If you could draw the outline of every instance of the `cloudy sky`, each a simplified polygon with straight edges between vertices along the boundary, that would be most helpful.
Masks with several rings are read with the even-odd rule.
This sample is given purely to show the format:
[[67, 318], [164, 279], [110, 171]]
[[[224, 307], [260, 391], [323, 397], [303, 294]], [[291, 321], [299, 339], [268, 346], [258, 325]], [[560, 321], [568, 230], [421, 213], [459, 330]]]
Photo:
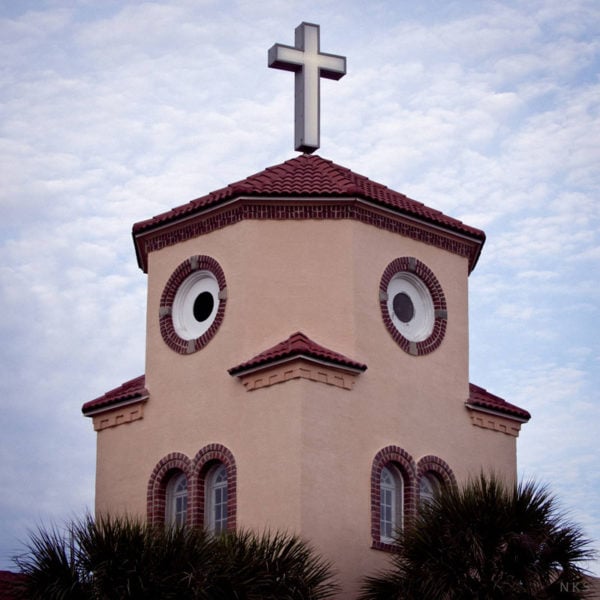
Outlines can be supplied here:
[[130, 235], [132, 224], [296, 155], [293, 149], [293, 75], [267, 68], [267, 49], [274, 43], [293, 44], [294, 29], [302, 20], [321, 24], [321, 50], [348, 56], [348, 73], [342, 80], [322, 82], [322, 133], [319, 154], [486, 231], [489, 238], [471, 280], [471, 381], [533, 412], [518, 441], [520, 475], [548, 483], [574, 519], [600, 547], [599, 259], [600, 119], [600, 4], [595, 0], [501, 2], [433, 0], [181, 0], [146, 2], [130, 0], [0, 0], [0, 176], [0, 412], [0, 568], [8, 568], [29, 528], [81, 514], [93, 507], [95, 439], [90, 420], [81, 417], [80, 405], [144, 371], [145, 276], [137, 267]]

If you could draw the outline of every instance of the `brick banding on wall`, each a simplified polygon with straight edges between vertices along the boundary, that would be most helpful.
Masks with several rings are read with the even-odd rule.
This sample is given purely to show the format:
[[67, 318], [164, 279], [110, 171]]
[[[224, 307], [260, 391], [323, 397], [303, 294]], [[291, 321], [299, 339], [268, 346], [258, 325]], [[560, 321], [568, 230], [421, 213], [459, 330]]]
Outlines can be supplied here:
[[473, 248], [473, 243], [465, 239], [431, 229], [424, 224], [416, 224], [394, 215], [381, 212], [375, 208], [361, 203], [355, 198], [328, 199], [321, 202], [310, 199], [296, 203], [287, 199], [284, 204], [279, 204], [275, 198], [267, 202], [254, 199], [240, 199], [228, 207], [198, 217], [184, 223], [179, 223], [163, 230], [147, 233], [140, 237], [142, 256], [142, 266], [145, 271], [148, 253], [186, 241], [245, 220], [338, 220], [347, 219], [354, 220], [437, 247], [469, 259], [470, 271], [474, 266], [476, 258]]
[[[444, 293], [441, 285], [434, 274], [424, 263], [413, 257], [402, 257], [394, 260], [387, 266], [381, 278], [379, 290], [379, 301], [382, 318], [386, 328], [396, 343], [406, 352], [415, 356], [421, 356], [432, 352], [438, 348], [442, 342], [446, 331], [448, 312]], [[393, 323], [388, 310], [387, 299], [387, 289], [392, 278], [399, 272], [409, 272], [415, 275], [425, 284], [431, 296], [435, 313], [433, 329], [427, 339], [417, 342], [410, 341], [400, 333]]]
[[[224, 317], [227, 299], [227, 291], [224, 273], [218, 262], [209, 256], [197, 255], [189, 258], [180, 264], [175, 270], [169, 279], [164, 289], [161, 297], [158, 317], [161, 335], [166, 344], [173, 350], [181, 354], [189, 354], [204, 348], [214, 336], [222, 323]], [[196, 339], [190, 340], [185, 340], [178, 335], [173, 325], [172, 310], [176, 294], [181, 285], [190, 275], [199, 270], [209, 271], [215, 276], [219, 287], [219, 306], [214, 321], [206, 332]]]
[[372, 461], [371, 478], [371, 526], [372, 548], [387, 551], [394, 551], [394, 544], [382, 542], [380, 526], [381, 514], [380, 490], [381, 470], [388, 465], [394, 465], [401, 473], [403, 480], [403, 488], [404, 494], [403, 501], [404, 527], [414, 516], [416, 511], [417, 481], [417, 467], [413, 459], [408, 452], [397, 446], [387, 446], [378, 452]]

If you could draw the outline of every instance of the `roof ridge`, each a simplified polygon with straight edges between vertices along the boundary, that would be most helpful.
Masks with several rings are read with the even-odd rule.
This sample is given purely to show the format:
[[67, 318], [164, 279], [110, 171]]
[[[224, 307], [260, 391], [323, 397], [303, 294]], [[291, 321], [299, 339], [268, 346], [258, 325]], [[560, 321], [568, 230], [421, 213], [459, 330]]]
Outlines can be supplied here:
[[343, 354], [325, 347], [315, 342], [308, 336], [301, 331], [297, 331], [289, 336], [284, 340], [260, 352], [253, 357], [227, 370], [230, 375], [237, 375], [248, 370], [267, 365], [271, 363], [304, 355], [316, 359], [362, 371], [367, 369], [366, 365], [349, 358]]
[[[468, 254], [470, 271], [475, 265], [485, 238], [484, 232], [425, 204], [409, 197], [348, 168], [318, 155], [301, 154], [276, 165], [271, 165], [263, 170], [145, 220], [134, 223], [133, 234], [140, 265], [145, 270], [145, 261], [148, 250], [141, 242], [143, 236], [160, 228], [178, 224], [196, 216], [202, 218], [204, 211], [219, 208], [238, 199], [245, 200], [270, 198], [274, 201], [293, 198], [302, 203], [324, 198], [343, 201], [356, 200], [358, 204], [347, 207], [346, 217], [377, 223], [381, 222], [379, 213], [382, 209], [396, 219], [408, 219], [425, 227], [434, 228], [446, 234], [460, 235], [463, 239], [458, 244], [465, 244], [470, 247], [459, 251]], [[235, 218], [226, 224], [233, 223], [245, 218], [252, 218], [253, 212], [238, 211]], [[338, 218], [337, 213], [335, 217], [325, 216], [319, 218]]]

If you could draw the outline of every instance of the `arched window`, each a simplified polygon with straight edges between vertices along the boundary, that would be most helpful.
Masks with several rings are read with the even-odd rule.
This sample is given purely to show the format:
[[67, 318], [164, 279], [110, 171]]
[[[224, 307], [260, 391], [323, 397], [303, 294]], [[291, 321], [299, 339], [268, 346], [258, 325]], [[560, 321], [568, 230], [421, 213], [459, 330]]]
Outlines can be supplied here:
[[231, 451], [221, 444], [212, 443], [201, 448], [192, 461], [183, 453], [172, 453], [159, 460], [152, 472], [147, 487], [147, 508], [148, 522], [154, 525], [171, 524], [183, 525], [185, 523], [195, 527], [202, 527], [217, 534], [226, 531], [234, 531], [236, 527], [237, 497], [237, 469], [235, 459]]
[[417, 483], [416, 465], [411, 456], [403, 449], [397, 446], [388, 446], [378, 451], [373, 460], [371, 470], [371, 525], [372, 547], [376, 549], [387, 551], [393, 551], [397, 534], [410, 520], [415, 515]]
[[418, 479], [418, 490], [419, 494], [418, 501], [418, 505], [422, 505], [431, 502], [438, 492], [443, 492], [444, 487], [456, 485], [456, 479], [449, 465], [443, 460], [436, 456], [429, 455], [420, 459], [417, 465]]
[[185, 524], [187, 519], [188, 491], [188, 482], [185, 473], [178, 472], [171, 477], [167, 485], [166, 494], [166, 522], [172, 525], [181, 526]]
[[404, 488], [402, 475], [394, 465], [389, 464], [381, 469], [380, 484], [380, 540], [385, 543], [393, 543], [398, 530], [402, 529], [403, 523], [403, 490]]
[[437, 476], [431, 472], [427, 472], [421, 475], [419, 483], [419, 501], [421, 505], [428, 504], [433, 501], [433, 499], [441, 486], [441, 483]]
[[147, 514], [149, 523], [155, 525], [170, 523], [192, 523], [189, 517], [188, 508], [193, 506], [193, 502], [187, 498], [191, 495], [192, 477], [191, 460], [184, 454], [177, 452], [166, 455], [158, 462], [150, 475], [147, 491]]
[[205, 480], [205, 516], [204, 521], [206, 529], [210, 532], [216, 535], [223, 533], [227, 530], [228, 516], [228, 488], [227, 467], [222, 463], [218, 463], [208, 471]]

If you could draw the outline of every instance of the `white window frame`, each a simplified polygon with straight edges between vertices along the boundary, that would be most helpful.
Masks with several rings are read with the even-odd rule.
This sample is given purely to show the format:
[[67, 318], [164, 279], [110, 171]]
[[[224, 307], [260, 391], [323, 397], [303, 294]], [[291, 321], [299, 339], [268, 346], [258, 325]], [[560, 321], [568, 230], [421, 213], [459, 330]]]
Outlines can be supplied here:
[[386, 543], [395, 543], [395, 531], [403, 529], [403, 517], [404, 481], [401, 473], [398, 468], [391, 464], [387, 464], [381, 469], [379, 490], [380, 492], [380, 541]]
[[205, 479], [205, 529], [210, 533], [214, 535], [219, 535], [226, 532], [228, 521], [228, 477], [226, 464], [218, 463], [209, 470]]
[[180, 472], [173, 475], [168, 482], [166, 492], [166, 522], [171, 525], [180, 526], [185, 525], [187, 518], [188, 492], [188, 482], [185, 473]]

